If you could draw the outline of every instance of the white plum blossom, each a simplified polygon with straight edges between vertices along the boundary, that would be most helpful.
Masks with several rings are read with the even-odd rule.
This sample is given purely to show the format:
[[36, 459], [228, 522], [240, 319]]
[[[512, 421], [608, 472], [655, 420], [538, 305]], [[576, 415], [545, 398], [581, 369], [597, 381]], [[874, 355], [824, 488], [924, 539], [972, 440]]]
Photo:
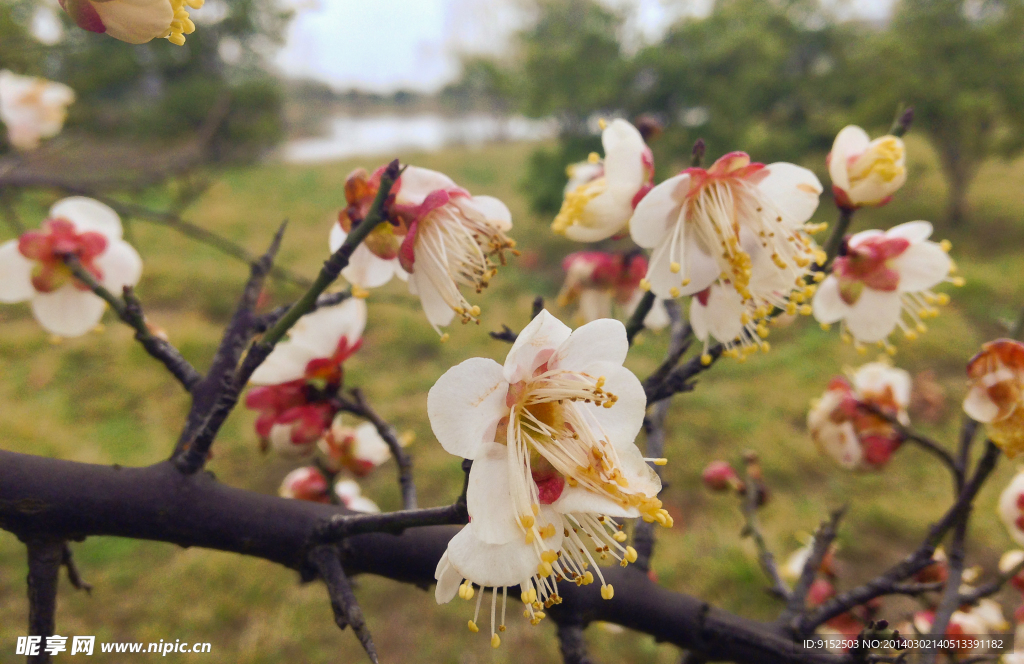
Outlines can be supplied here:
[[[380, 223], [359, 248], [353, 254], [352, 269], [343, 275], [361, 289], [382, 285], [397, 273], [401, 277], [408, 273], [409, 291], [418, 295], [429, 322], [437, 332], [458, 314], [464, 323], [479, 320], [480, 307], [470, 304], [460, 291], [460, 284], [481, 292], [497, 272], [492, 256], [504, 264], [504, 250], [514, 250], [515, 243], [504, 234], [512, 227], [511, 213], [502, 202], [491, 196], [472, 196], [442, 173], [411, 166], [406, 168], [392, 189], [395, 199], [388, 207], [388, 220]], [[349, 205], [331, 231], [330, 245], [332, 252], [341, 246], [354, 224], [361, 222], [378, 190], [380, 174], [379, 170], [372, 177], [356, 171], [346, 184], [346, 195]]]
[[360, 485], [354, 480], [346, 479], [337, 482], [334, 487], [334, 491], [342, 505], [351, 511], [365, 513], [380, 513], [381, 511], [378, 505], [371, 499], [362, 495]]
[[335, 417], [331, 427], [319, 441], [318, 447], [325, 456], [331, 469], [337, 472], [344, 468], [358, 476], [365, 476], [371, 471], [391, 458], [390, 448], [382, 438], [373, 423], [365, 422], [355, 427], [344, 426], [340, 412]]
[[824, 395], [813, 403], [806, 420], [812, 439], [821, 451], [847, 469], [879, 469], [886, 465], [902, 441], [901, 435], [888, 421], [863, 407], [869, 406], [895, 418], [904, 425], [909, 425], [908, 407], [911, 395], [911, 379], [908, 372], [880, 361], [863, 365], [851, 373], [850, 379], [839, 377], [833, 379]]
[[851, 236], [834, 262], [832, 273], [820, 285], [812, 300], [814, 317], [825, 325], [840, 321], [856, 342], [885, 344], [889, 335], [899, 326], [910, 340], [926, 329], [923, 319], [939, 314], [934, 305], [948, 303], [948, 295], [934, 293], [931, 289], [944, 282], [963, 283], [959, 278], [949, 278], [953, 264], [946, 252], [948, 244], [929, 241], [933, 226], [928, 221], [914, 221], [898, 225], [884, 232], [877, 230], [864, 231]]
[[877, 206], [887, 203], [893, 195], [906, 181], [905, 152], [903, 141], [896, 136], [888, 135], [872, 140], [862, 128], [851, 125], [842, 129], [836, 137], [827, 161], [833, 189], [837, 204], [840, 208], [851, 209], [867, 205]]
[[330, 502], [327, 479], [320, 470], [312, 466], [304, 466], [296, 469], [288, 473], [282, 481], [277, 494], [284, 498], [326, 503]]
[[1024, 546], [1024, 469], [1018, 471], [1011, 481], [1000, 495], [997, 510], [999, 516], [1006, 528], [1009, 535], [1017, 544]]
[[812, 262], [823, 262], [824, 255], [807, 234], [820, 228], [806, 223], [815, 211], [822, 188], [815, 175], [807, 169], [787, 163], [753, 164], [746, 153], [736, 152], [723, 156], [708, 169], [690, 168], [658, 185], [638, 203], [630, 224], [630, 235], [639, 246], [653, 250], [645, 283], [660, 298], [672, 298], [702, 292], [720, 279], [740, 294], [741, 300], [766, 313], [774, 306], [788, 307], [792, 290], [801, 295], [793, 301], [801, 301], [808, 288], [804, 283]]
[[141, 277], [142, 261], [136, 250], [123, 240], [120, 219], [114, 210], [96, 200], [74, 196], [54, 203], [40, 230], [26, 232], [19, 239], [0, 244], [0, 302], [11, 303], [29, 301], [34, 317], [48, 331], [63, 338], [83, 335], [98, 324], [106, 308], [106, 302], [75, 277], [65, 261], [72, 257], [102, 285], [113, 293], [120, 293], [124, 287], [136, 285]]
[[[646, 398], [640, 381], [622, 365], [628, 349], [624, 325], [617, 321], [603, 318], [572, 331], [544, 310], [520, 333], [503, 366], [486, 358], [469, 359], [445, 373], [428, 393], [428, 413], [435, 436], [448, 452], [472, 460], [467, 498], [471, 522], [452, 540], [436, 571], [438, 603], [473, 595], [472, 584], [492, 588], [492, 643], [498, 643], [493, 621], [498, 588], [505, 597], [506, 587], [519, 584], [527, 614], [534, 623], [544, 617], [543, 609], [559, 601], [556, 582], [565, 579], [584, 584], [601, 578], [603, 598], [610, 599], [614, 590], [604, 582], [596, 557], [619, 559], [623, 565], [636, 559], [636, 551], [622, 544], [626, 538], [615, 519], [637, 517], [671, 527], [672, 519], [656, 497], [662, 485], [657, 475], [645, 459], [633, 442], [645, 418]], [[604, 552], [592, 555], [591, 545]], [[475, 631], [477, 615], [469, 626]]]
[[20, 150], [34, 150], [43, 138], [50, 138], [60, 133], [67, 114], [66, 107], [76, 100], [74, 91], [66, 85], [37, 77], [21, 76], [5, 69], [0, 72], [0, 119], [6, 127], [11, 145]]
[[565, 189], [565, 200], [552, 225], [553, 230], [575, 241], [594, 242], [612, 237], [625, 229], [639, 200], [650, 190], [653, 177], [653, 157], [640, 132], [630, 123], [621, 119], [615, 119], [604, 127], [602, 137], [605, 159], [593, 153], [589, 161], [571, 165], [567, 170], [570, 179]]
[[189, 16], [188, 8], [199, 9], [204, 5], [204, 0], [59, 0], [60, 4], [79, 27], [92, 32], [103, 33], [122, 41], [133, 44], [142, 44], [157, 38], [166, 38], [177, 46], [185, 43], [185, 35], [193, 33], [196, 27]]
[[1024, 450], [1024, 344], [1013, 339], [999, 339], [982, 345], [982, 350], [969, 362], [967, 370], [971, 386], [963, 404], [964, 411], [972, 418], [985, 424], [989, 438], [1012, 459]]
[[[575, 306], [578, 318], [585, 322], [612, 317], [613, 309], [618, 308], [625, 317], [631, 317], [645, 294], [639, 285], [647, 268], [647, 259], [637, 251], [624, 254], [596, 251], [582, 251], [568, 255], [562, 262], [566, 277], [557, 299], [559, 306], [570, 308]], [[655, 331], [662, 329], [671, 322], [663, 300], [655, 300], [644, 320], [644, 328]]]

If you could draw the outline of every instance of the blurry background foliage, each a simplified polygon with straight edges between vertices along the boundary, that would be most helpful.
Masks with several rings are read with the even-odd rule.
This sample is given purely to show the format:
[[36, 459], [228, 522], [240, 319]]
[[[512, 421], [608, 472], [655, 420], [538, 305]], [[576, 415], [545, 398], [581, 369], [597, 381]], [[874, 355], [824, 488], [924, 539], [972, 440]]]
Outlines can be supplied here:
[[281, 10], [273, 0], [207, 0], [205, 7], [193, 15], [198, 27], [182, 47], [170, 48], [161, 40], [130, 48], [117, 41], [77, 29], [62, 12], [55, 13], [63, 23], [63, 37], [54, 45], [41, 45], [27, 30], [41, 7], [33, 0], [6, 0], [0, 4], [0, 67], [61, 81], [74, 89], [79, 99], [69, 110], [68, 131], [105, 140], [144, 139], [159, 143], [181, 141], [196, 132], [217, 104], [228, 103], [228, 111], [212, 143], [213, 154], [222, 158], [248, 158], [262, 153], [283, 138], [281, 84], [265, 70], [264, 54], [281, 41], [290, 13]]

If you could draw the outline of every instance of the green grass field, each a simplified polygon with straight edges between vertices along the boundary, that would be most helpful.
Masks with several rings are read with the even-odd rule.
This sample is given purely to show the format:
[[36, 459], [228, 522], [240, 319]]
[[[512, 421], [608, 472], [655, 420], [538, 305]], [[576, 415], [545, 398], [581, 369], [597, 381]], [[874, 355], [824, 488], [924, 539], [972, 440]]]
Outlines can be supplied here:
[[[917, 545], [928, 523], [949, 505], [951, 483], [944, 469], [916, 447], [905, 446], [881, 474], [849, 474], [818, 454], [804, 428], [807, 406], [834, 373], [876, 357], [874, 349], [864, 356], [804, 318], [772, 332], [772, 351], [741, 364], [725, 359], [701, 378], [696, 392], [676, 397], [670, 418], [663, 498], [677, 525], [660, 536], [653, 564], [661, 583], [753, 618], [772, 618], [780, 606], [767, 593], [749, 541], [738, 538], [741, 522], [736, 499], [705, 492], [698, 478], [712, 458], [736, 459], [747, 448], [760, 451], [773, 498], [761, 517], [769, 543], [781, 558], [800, 545], [795, 533], [810, 532], [832, 507], [850, 505], [840, 538], [841, 590], [870, 577]], [[60, 635], [96, 635], [99, 640], [212, 642], [213, 654], [181, 659], [251, 664], [289, 662], [359, 662], [365, 658], [353, 635], [336, 630], [322, 586], [300, 584], [296, 573], [262, 561], [221, 553], [111, 538], [95, 538], [73, 545], [82, 574], [96, 587], [90, 597], [61, 581], [57, 627]], [[481, 299], [483, 325], [452, 328], [450, 343], [441, 345], [412, 298], [398, 282], [372, 293], [364, 347], [346, 366], [349, 386], [362, 386], [382, 416], [417, 435], [412, 447], [421, 506], [447, 504], [461, 489], [461, 465], [433, 440], [426, 414], [426, 391], [447, 368], [475, 355], [503, 359], [508, 347], [485, 334], [504, 323], [517, 330], [527, 322], [534, 295], [554, 296], [560, 283], [559, 259], [577, 246], [550, 236], [548, 221], [531, 215], [518, 186], [531, 145], [515, 144], [405, 156], [412, 163], [444, 171], [474, 193], [492, 194], [509, 203], [523, 257], [501, 272]], [[0, 442], [6, 449], [87, 462], [144, 465], [167, 458], [188, 406], [181, 388], [133, 342], [130, 331], [108, 316], [106, 330], [53, 346], [23, 305], [0, 307]], [[931, 368], [946, 391], [947, 407], [939, 422], [918, 424], [928, 434], [951, 443], [959, 424], [965, 362], [983, 341], [999, 336], [1024, 303], [1024, 162], [986, 164], [971, 192], [972, 223], [956, 233], [939, 224], [935, 239], [949, 237], [966, 286], [951, 293], [953, 301], [917, 342], [897, 341], [896, 363], [912, 373]], [[268, 165], [225, 171], [185, 217], [260, 252], [282, 219], [291, 221], [279, 262], [311, 277], [326, 254], [328, 228], [344, 200], [342, 182], [357, 161], [318, 166]], [[430, 593], [386, 580], [362, 576], [357, 593], [385, 662], [559, 662], [551, 621], [535, 627], [513, 616], [500, 649], [493, 652], [485, 635], [465, 630], [473, 607], [459, 600], [439, 608]], [[247, 273], [246, 266], [163, 228], [133, 221], [128, 234], [147, 262], [139, 291], [150, 317], [201, 370], [206, 368]], [[226, 483], [272, 494], [291, 464], [258, 452], [252, 413], [240, 408], [226, 423], [209, 467]], [[857, 213], [854, 231], [940, 216], [945, 195], [934, 157], [923, 142], [911, 139], [911, 180], [888, 207]], [[27, 623], [25, 548], [9, 533], [0, 533], [0, 660], [13, 662], [14, 642]], [[992, 508], [1015, 466], [1005, 460], [979, 498], [970, 533], [969, 563], [992, 568], [1009, 541]], [[592, 626], [586, 631], [595, 661], [676, 662], [679, 651], [645, 636]], [[658, 363], [668, 339], [665, 333], [644, 335], [627, 363], [642, 379]], [[387, 464], [364, 483], [364, 491], [387, 510], [400, 507], [393, 465]], [[23, 204], [24, 219], [35, 226], [52, 198]], [[882, 615], [898, 622], [909, 604], [893, 600]], [[297, 296], [296, 289], [274, 284], [274, 304]], [[816, 219], [832, 222], [835, 211], [824, 203]], [[358, 162], [372, 169], [381, 159]]]

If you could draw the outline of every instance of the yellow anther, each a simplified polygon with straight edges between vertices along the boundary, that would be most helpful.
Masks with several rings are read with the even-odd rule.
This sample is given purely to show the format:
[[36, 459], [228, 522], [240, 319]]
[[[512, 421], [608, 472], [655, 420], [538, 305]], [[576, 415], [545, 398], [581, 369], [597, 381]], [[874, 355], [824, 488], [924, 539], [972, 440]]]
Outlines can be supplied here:
[[681, 270], [681, 265], [677, 262], [671, 262], [670, 265], [670, 271], [675, 274], [680, 272]]
[[917, 323], [916, 328], [917, 332], [921, 333], [925, 333], [927, 330], [927, 326], [923, 323], [918, 322], [920, 323]]
[[952, 246], [951, 242], [947, 239], [942, 239], [939, 243], [940, 248], [947, 253], [951, 250]]
[[823, 281], [825, 277], [825, 273], [823, 272], [815, 272], [813, 278], [813, 280], [817, 283], [819, 283]]
[[535, 516], [539, 515], [539, 504], [532, 504], [531, 507], [534, 516]]
[[479, 306], [474, 305], [470, 310], [470, 314], [475, 317], [477, 317], [481, 314], [481, 310]]
[[820, 323], [820, 328], [825, 331], [829, 331], [831, 328], [831, 324], [829, 323]]
[[701, 362], [703, 366], [710, 366], [713, 360], [712, 356], [706, 353], [701, 355]]
[[667, 465], [669, 459], [665, 458], [657, 458], [653, 460], [654, 465], [659, 466], [663, 466]]
[[496, 649], [500, 646], [501, 642], [500, 637], [496, 634], [492, 634], [491, 643], [491, 647]]
[[541, 561], [543, 562], [538, 564], [537, 569], [538, 575], [542, 577], [547, 577], [551, 575], [553, 571], [550, 563]]
[[681, 292], [679, 288], [675, 287], [671, 287], [670, 290], [670, 296], [674, 298], [678, 298], [681, 294]]
[[599, 126], [602, 131], [607, 128], [607, 122], [604, 118], [600, 118], [598, 121]]
[[590, 571], [586, 571], [582, 578], [582, 585], [588, 585], [594, 583], [594, 576]]
[[530, 589], [520, 595], [523, 603], [528, 605], [533, 603], [536, 599], [536, 590], [531, 587]]
[[554, 562], [559, 558], [556, 552], [552, 550], [546, 550], [541, 553], [541, 557], [542, 561], [549, 564]]
[[630, 563], [635, 563], [637, 559], [638, 555], [635, 549], [631, 546], [627, 546], [625, 555], [624, 559]]
[[644, 278], [640, 281], [639, 285], [641, 289], [645, 291], [649, 291], [651, 289], [651, 285], [649, 281], [645, 278]]
[[362, 288], [358, 286], [352, 285], [352, 296], [359, 299], [365, 299], [369, 297], [370, 293], [367, 289]]
[[949, 295], [945, 293], [939, 293], [936, 299], [937, 303], [942, 306], [948, 305], [950, 301]]
[[620, 543], [625, 542], [627, 538], [627, 534], [621, 531], [616, 531], [612, 536], [614, 540]]
[[766, 338], [769, 334], [769, 330], [768, 330], [767, 326], [762, 323], [757, 326], [756, 331], [758, 335], [762, 338]]
[[952, 279], [951, 282], [954, 286], [961, 287], [965, 285], [965, 278], [958, 276]]
[[799, 314], [807, 316], [812, 314], [813, 310], [812, 306], [809, 304], [804, 304], [799, 307]]
[[499, 625], [498, 630], [498, 631], [503, 633], [504, 632], [506, 631], [506, 626], [504, 625]]
[[601, 162], [601, 156], [596, 152], [590, 152], [587, 157], [587, 161], [592, 164], [596, 164]]
[[468, 623], [468, 628], [470, 632], [475, 633], [479, 632], [479, 628], [478, 627], [473, 620], [469, 620]]
[[167, 37], [170, 42], [176, 45], [181, 46], [186, 42], [184, 35], [180, 33], [173, 33]]
[[532, 530], [528, 530], [525, 534], [524, 540], [526, 545], [532, 544], [535, 538]]
[[532, 528], [535, 522], [534, 515], [530, 514], [531, 515], [522, 515], [519, 520], [522, 527], [528, 530]]
[[556, 534], [556, 529], [553, 524], [549, 524], [541, 529], [540, 533], [542, 539], [548, 539], [552, 537]]
[[609, 584], [601, 587], [601, 595], [603, 599], [608, 600], [612, 599], [614, 595], [614, 590], [613, 586]]
[[441, 335], [440, 339], [440, 343], [447, 343], [451, 336], [447, 333], [445, 333]]

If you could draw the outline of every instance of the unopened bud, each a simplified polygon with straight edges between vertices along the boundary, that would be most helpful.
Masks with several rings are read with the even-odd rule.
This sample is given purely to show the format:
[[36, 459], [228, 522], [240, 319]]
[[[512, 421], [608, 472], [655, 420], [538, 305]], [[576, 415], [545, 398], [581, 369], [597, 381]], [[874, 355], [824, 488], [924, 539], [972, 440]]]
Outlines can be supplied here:
[[718, 460], [710, 463], [704, 470], [702, 474], [702, 479], [706, 487], [713, 491], [726, 491], [737, 487], [739, 483], [739, 477], [735, 470], [725, 461]]

